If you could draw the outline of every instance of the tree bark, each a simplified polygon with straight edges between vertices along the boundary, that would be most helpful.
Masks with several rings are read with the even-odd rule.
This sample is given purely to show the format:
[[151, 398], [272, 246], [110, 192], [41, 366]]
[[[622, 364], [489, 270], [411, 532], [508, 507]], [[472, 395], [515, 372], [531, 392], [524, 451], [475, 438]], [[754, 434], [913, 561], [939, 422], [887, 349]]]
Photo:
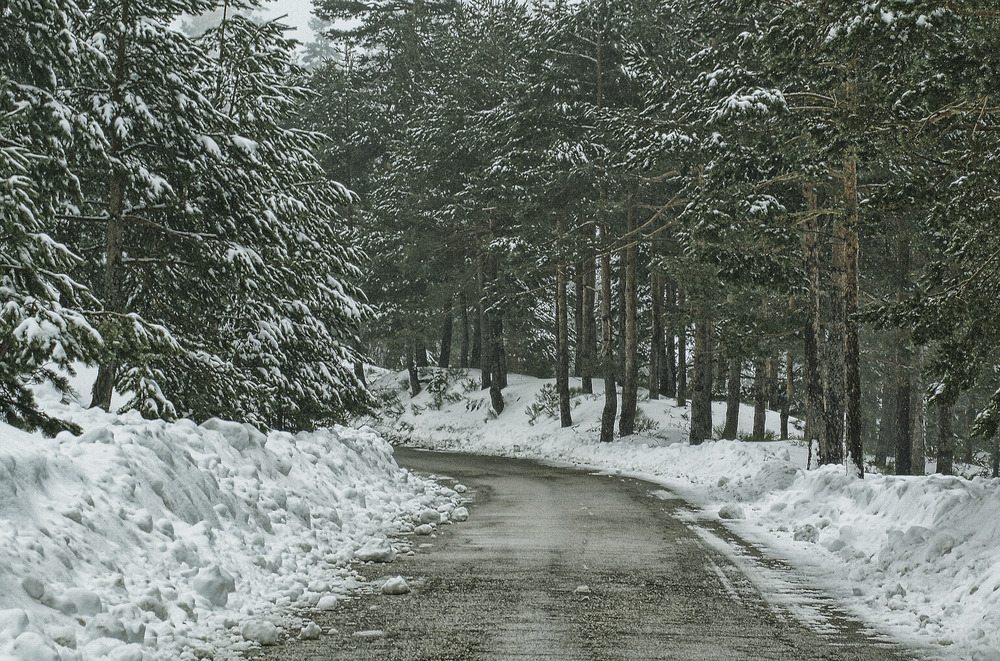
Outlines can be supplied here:
[[954, 404], [939, 405], [939, 430], [937, 454], [937, 465], [936, 472], [945, 475], [953, 475], [954, 440], [953, 427]]
[[794, 396], [794, 362], [792, 358], [791, 352], [786, 351], [785, 356], [785, 394], [782, 403], [780, 414], [780, 440], [786, 440], [790, 438], [789, 431], [789, 422], [791, 402]]
[[[611, 257], [605, 249], [600, 257], [601, 269], [601, 308], [602, 330], [601, 359], [604, 380], [605, 396], [605, 401], [602, 413], [600, 442], [613, 442], [614, 432], [614, 423], [617, 412], [618, 401], [617, 396], [611, 302], [612, 286]], [[601, 226], [601, 237], [606, 247], [609, 243], [606, 224]]]
[[585, 336], [583, 328], [583, 313], [584, 309], [583, 292], [585, 286], [582, 268], [582, 263], [577, 263], [574, 272], [573, 278], [575, 295], [574, 298], [574, 323], [573, 327], [575, 332], [576, 348], [573, 359], [573, 375], [577, 377], [583, 377], [584, 341]]
[[[638, 388], [638, 303], [637, 299], [638, 283], [638, 243], [631, 239], [625, 250], [624, 287], [623, 307], [625, 320], [623, 342], [624, 356], [624, 366], [621, 411], [619, 422], [619, 436], [629, 436], [634, 433], [637, 410]], [[632, 194], [628, 195], [627, 230], [630, 237], [635, 229], [634, 212], [632, 205]]]
[[[567, 280], [566, 266], [560, 254], [556, 267], [556, 348], [557, 356], [556, 379], [556, 388], [559, 399], [560, 419], [561, 427], [568, 427], [572, 425], [569, 386], [569, 342], [568, 319]], [[557, 222], [557, 241], [561, 244], [564, 231], [563, 223], [561, 219]], [[561, 250], [561, 246], [557, 246], [557, 250]]]
[[411, 347], [407, 354], [407, 368], [411, 393], [411, 397], [415, 397], [420, 394], [422, 389], [419, 380], [419, 374], [417, 366], [414, 359], [414, 355], [415, 349]]
[[844, 439], [846, 334], [844, 317], [846, 281], [845, 277], [846, 239], [843, 219], [837, 217], [834, 222], [834, 239], [831, 248], [831, 285], [827, 301], [828, 315], [828, 329], [825, 347], [826, 369], [826, 407], [825, 411], [826, 447], [821, 449], [820, 462], [826, 464], [843, 464], [843, 443]]
[[766, 422], [767, 398], [767, 362], [765, 358], [758, 356], [754, 361], [754, 415], [752, 433], [752, 438], [757, 441], [761, 441], [765, 438]]
[[810, 451], [815, 440], [821, 454], [826, 446], [825, 411], [825, 396], [821, 368], [820, 285], [819, 264], [820, 260], [819, 223], [817, 196], [814, 184], [805, 184], [803, 190], [807, 204], [808, 213], [805, 219], [802, 238], [803, 266], [807, 281], [807, 294], [805, 303], [804, 352], [804, 375], [806, 412], [805, 419], [805, 437], [810, 445]]
[[650, 276], [651, 311], [651, 333], [649, 357], [649, 367], [648, 390], [650, 400], [658, 400], [660, 395], [661, 375], [664, 338], [662, 305], [663, 301], [663, 278], [655, 269], [651, 269]]
[[[844, 223], [845, 243], [845, 286], [844, 290], [845, 318], [845, 393], [846, 399], [845, 432], [846, 458], [849, 471], [859, 478], [864, 476], [864, 456], [862, 442], [862, 422], [859, 325], [858, 317], [859, 303], [859, 227], [857, 157], [855, 149], [852, 145], [848, 150], [845, 177], [846, 218]], [[853, 83], [849, 94], [854, 94]]]
[[690, 425], [689, 443], [696, 446], [704, 441], [712, 438], [712, 418], [711, 403], [713, 372], [711, 354], [711, 341], [712, 326], [710, 322], [703, 320], [698, 320], [695, 325], [695, 340], [693, 362], [693, 380], [691, 398]]
[[[913, 441], [911, 436], [912, 428], [911, 402], [912, 396], [912, 382], [910, 367], [913, 359], [910, 345], [911, 341], [909, 332], [899, 328], [896, 332], [896, 347], [894, 371], [895, 375], [895, 387], [896, 418], [895, 459], [897, 475], [913, 475], [912, 449]], [[910, 265], [910, 246], [901, 217], [897, 226], [898, 245], [897, 250], [897, 301], [903, 302], [907, 295], [906, 290], [909, 279]]]
[[725, 426], [722, 435], [723, 439], [736, 439], [738, 434], [738, 428], [741, 399], [742, 362], [739, 357], [731, 355], [728, 360], [728, 369]]
[[677, 380], [676, 401], [678, 406], [686, 406], [687, 395], [687, 363], [686, 350], [687, 324], [684, 318], [683, 310], [685, 295], [683, 288], [679, 286], [677, 296], [679, 313], [678, 317], [677, 350], [678, 357], [677, 366]]
[[460, 332], [460, 366], [463, 370], [469, 367], [470, 347], [470, 322], [468, 310], [468, 304], [466, 295], [463, 290], [459, 295]]
[[922, 360], [922, 349], [918, 346], [912, 353], [912, 358], [910, 370], [911, 380], [912, 441], [911, 464], [911, 470], [914, 475], [924, 475], [926, 471], [926, 407], [923, 383], [921, 378]]
[[664, 308], [668, 315], [667, 324], [665, 324], [664, 339], [664, 350], [662, 363], [661, 393], [666, 397], [677, 397], [677, 364], [675, 331], [678, 324], [676, 293], [675, 284], [671, 281], [665, 280], [664, 292], [666, 298]]
[[874, 460], [877, 467], [886, 468], [888, 454], [896, 448], [897, 442], [896, 395], [896, 379], [897, 373], [895, 368], [886, 369], [882, 384], [881, 395], [881, 414], [879, 422], [878, 435]]
[[441, 337], [441, 346], [439, 359], [438, 363], [439, 367], [446, 368], [450, 367], [451, 357], [451, 348], [453, 337], [453, 303], [450, 298], [445, 307], [443, 314]]

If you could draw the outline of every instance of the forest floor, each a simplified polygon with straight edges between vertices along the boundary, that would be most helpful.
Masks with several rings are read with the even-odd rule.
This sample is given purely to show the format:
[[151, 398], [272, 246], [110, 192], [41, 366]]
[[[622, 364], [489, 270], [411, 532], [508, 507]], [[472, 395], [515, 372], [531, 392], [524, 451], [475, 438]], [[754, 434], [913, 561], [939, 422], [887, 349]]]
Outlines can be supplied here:
[[[593, 395], [573, 395], [573, 427], [561, 429], [551, 395], [553, 382], [513, 374], [505, 392], [506, 409], [498, 416], [490, 410], [489, 393], [478, 388], [478, 372], [471, 370], [438, 370], [419, 396], [410, 398], [405, 373], [378, 373], [372, 383], [382, 402], [381, 416], [367, 421], [392, 442], [432, 449], [543, 460], [615, 475], [636, 477], [661, 484], [740, 536], [808, 577], [810, 586], [830, 596], [843, 609], [908, 646], [929, 650], [942, 659], [1000, 660], [1000, 560], [995, 551], [1000, 545], [1000, 480], [932, 475], [911, 477], [868, 474], [862, 481], [847, 476], [843, 466], [806, 469], [807, 448], [801, 440], [759, 442], [715, 440], [692, 446], [687, 441], [687, 409], [668, 399], [645, 400], [640, 390], [640, 434], [603, 445], [598, 439], [603, 393], [598, 380]], [[741, 408], [740, 434], [748, 434], [752, 423], [752, 408]], [[777, 432], [778, 414], [768, 411], [767, 429]], [[724, 417], [724, 403], [715, 403], [713, 414], [717, 425]]]

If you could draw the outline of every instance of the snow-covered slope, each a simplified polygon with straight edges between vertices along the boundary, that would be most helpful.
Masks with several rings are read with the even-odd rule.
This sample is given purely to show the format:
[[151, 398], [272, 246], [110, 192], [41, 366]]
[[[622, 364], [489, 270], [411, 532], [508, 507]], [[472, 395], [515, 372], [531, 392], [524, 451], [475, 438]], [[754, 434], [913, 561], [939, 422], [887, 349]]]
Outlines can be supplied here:
[[200, 426], [186, 419], [172, 424], [145, 420], [135, 414], [117, 416], [72, 405], [51, 404], [52, 411], [80, 425], [86, 433], [47, 439], [0, 424], [0, 658], [28, 661], [109, 659], [119, 661], [228, 658], [254, 642], [270, 642], [282, 627], [293, 633], [302, 625], [289, 615], [288, 607], [332, 607], [359, 584], [348, 565], [354, 559], [387, 559], [404, 547], [388, 538], [392, 533], [411, 530], [428, 507], [449, 514], [460, 501], [455, 491], [405, 472], [394, 463], [391, 447], [371, 429], [338, 428], [311, 433], [264, 435], [252, 427], [213, 419]]
[[[687, 443], [687, 411], [670, 400], [640, 401], [642, 434], [606, 445], [597, 442], [603, 398], [600, 381], [594, 383], [597, 396], [574, 395], [573, 427], [561, 430], [555, 416], [535, 413], [549, 382], [511, 374], [505, 410], [498, 418], [489, 411], [489, 396], [475, 385], [479, 374], [440, 370], [422, 394], [412, 400], [406, 391], [406, 374], [383, 373], [374, 384], [385, 405], [385, 417], [375, 424], [387, 438], [429, 447], [561, 461], [608, 471], [637, 474], [662, 483], [703, 508], [707, 516], [725, 518], [743, 537], [770, 547], [774, 553], [800, 568], [846, 607], [898, 637], [931, 650], [933, 655], [957, 659], [1000, 659], [1000, 503], [1000, 480], [940, 476], [912, 477], [869, 475], [863, 480], [848, 478], [840, 466], [805, 471], [807, 450], [801, 441], [746, 442], [709, 441], [694, 447]], [[752, 408], [742, 408], [739, 429], [746, 434], [752, 425]], [[724, 406], [717, 404], [713, 412], [716, 425], [724, 419]], [[778, 415], [768, 412], [768, 429], [777, 431]]]

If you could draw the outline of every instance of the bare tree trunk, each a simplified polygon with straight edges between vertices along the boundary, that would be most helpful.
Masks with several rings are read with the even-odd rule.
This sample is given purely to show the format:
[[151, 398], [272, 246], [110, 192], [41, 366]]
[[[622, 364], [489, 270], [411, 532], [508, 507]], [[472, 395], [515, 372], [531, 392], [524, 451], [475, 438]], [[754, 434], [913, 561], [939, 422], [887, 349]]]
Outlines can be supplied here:
[[407, 368], [411, 393], [411, 397], [415, 397], [420, 394], [422, 389], [419, 380], [419, 373], [414, 358], [415, 349], [411, 348], [407, 353]]
[[[596, 302], [596, 289], [597, 285], [595, 257], [590, 255], [584, 260], [584, 264], [583, 323], [584, 337], [582, 342], [584, 350], [582, 384], [583, 392], [589, 394], [593, 393], [593, 384], [592, 377], [594, 373], [598, 354], [597, 350], [598, 338], [597, 325], [595, 312]], [[594, 239], [592, 231], [587, 251], [591, 251]]]
[[649, 399], [654, 400], [659, 399], [660, 393], [661, 378], [664, 337], [663, 320], [663, 277], [657, 272], [651, 269], [650, 278], [651, 308], [651, 334], [649, 358], [649, 374], [648, 385]]
[[953, 427], [954, 404], [939, 406], [939, 432], [937, 454], [937, 465], [936, 472], [945, 475], [953, 475], [954, 438]]
[[[561, 427], [568, 427], [572, 425], [570, 405], [569, 380], [569, 343], [568, 320], [567, 280], [566, 267], [561, 254], [556, 265], [556, 345], [557, 355], [556, 378], [556, 387], [559, 398]], [[561, 242], [564, 231], [563, 223], [561, 218], [557, 225], [558, 241]]]
[[[913, 361], [910, 333], [900, 328], [896, 333], [896, 347], [894, 371], [895, 375], [896, 431], [895, 445], [896, 475], [909, 475], [914, 474], [912, 456], [912, 416], [911, 412], [912, 384], [910, 366]], [[906, 299], [906, 290], [909, 279], [910, 265], [910, 246], [901, 217], [897, 225], [898, 246], [897, 253], [897, 300], [901, 302]]]
[[1000, 477], [1000, 436], [993, 436], [990, 442], [990, 465], [991, 475], [994, 479]]
[[767, 386], [767, 372], [766, 359], [759, 356], [754, 359], [754, 415], [752, 433], [753, 440], [762, 441], [765, 437], [766, 424]]
[[886, 370], [881, 388], [881, 415], [879, 423], [875, 455], [875, 464], [881, 468], [885, 468], [887, 464], [887, 459], [889, 452], [895, 449], [897, 443], [896, 394], [896, 370], [891, 368]]
[[584, 345], [585, 334], [583, 328], [583, 318], [584, 304], [583, 300], [584, 280], [582, 268], [582, 263], [577, 263], [574, 270], [573, 279], [575, 295], [574, 298], [574, 326], [576, 350], [573, 357], [573, 375], [577, 377], [582, 377], [583, 373]]
[[827, 443], [825, 448], [821, 448], [820, 461], [825, 464], [843, 464], [843, 452], [845, 400], [845, 353], [846, 345], [844, 312], [845, 314], [845, 293], [846, 283], [845, 276], [846, 240], [843, 220], [837, 217], [834, 222], [834, 237], [831, 260], [832, 265], [831, 286], [827, 302], [829, 311], [827, 340], [825, 348], [826, 368], [826, 398], [825, 421]]
[[367, 388], [367, 383], [364, 369], [364, 365], [363, 361], [359, 360], [354, 363], [354, 373], [357, 378], [361, 384]]
[[922, 348], [918, 347], [913, 351], [911, 366], [911, 382], [912, 437], [911, 470], [914, 475], [924, 475], [926, 471], [926, 404], [924, 396], [924, 389], [921, 375], [922, 369]]
[[723, 439], [736, 439], [738, 434], [738, 428], [741, 399], [742, 361], [738, 357], [731, 355], [728, 361], [728, 370], [725, 426], [722, 435]]
[[[638, 274], [638, 244], [633, 239], [625, 249], [624, 290], [623, 306], [625, 318], [623, 343], [624, 351], [624, 366], [621, 413], [619, 421], [619, 434], [624, 437], [634, 434], [638, 394], [638, 322], [637, 280]], [[632, 206], [632, 193], [628, 197], [629, 204], [627, 212], [627, 230], [630, 237], [635, 230], [634, 213]]]
[[695, 325], [695, 336], [693, 377], [690, 419], [690, 444], [695, 445], [712, 438], [712, 421], [711, 400], [713, 374], [711, 354], [711, 340], [712, 326], [710, 322], [703, 320], [698, 320]]
[[466, 295], [463, 290], [459, 295], [461, 340], [460, 345], [460, 367], [464, 369], [469, 368], [470, 342], [470, 322]]
[[683, 310], [685, 294], [683, 288], [679, 286], [677, 295], [678, 305], [680, 312], [678, 316], [677, 351], [678, 356], [677, 367], [677, 378], [676, 401], [678, 406], [686, 406], [687, 394], [687, 362], [686, 353], [687, 323], [683, 320], [684, 314]]
[[789, 422], [791, 402], [794, 396], [794, 362], [790, 351], [786, 351], [785, 356], [785, 394], [782, 403], [780, 414], [780, 440], [786, 440], [790, 438], [789, 429]]
[[664, 279], [664, 293], [665, 297], [664, 310], [667, 316], [664, 331], [664, 344], [663, 359], [661, 363], [663, 367], [662, 371], [660, 391], [666, 397], [676, 397], [677, 391], [677, 366], [675, 333], [678, 323], [676, 295], [676, 289], [674, 283], [668, 279]]
[[[602, 414], [601, 431], [600, 438], [601, 442], [612, 442], [614, 435], [614, 421], [617, 414], [618, 401], [617, 396], [614, 351], [614, 340], [612, 322], [612, 308], [611, 304], [612, 286], [611, 257], [606, 250], [601, 253], [601, 308], [602, 330], [601, 361], [603, 372], [605, 392], [605, 402]], [[605, 244], [609, 244], [606, 225], [601, 226], [601, 237]]]
[[820, 255], [819, 240], [819, 222], [817, 197], [814, 184], [806, 184], [803, 188], [809, 213], [805, 218], [802, 241], [803, 257], [803, 266], [807, 280], [808, 290], [805, 305], [804, 354], [804, 375], [806, 412], [805, 419], [805, 437], [811, 447], [815, 439], [822, 455], [826, 445], [824, 384], [821, 373], [820, 281], [819, 270]]
[[[858, 317], [859, 303], [859, 274], [858, 197], [857, 158], [855, 149], [852, 145], [848, 150], [845, 178], [846, 217], [844, 225], [845, 279], [844, 295], [845, 307], [845, 384], [846, 406], [845, 427], [848, 470], [858, 477], [864, 477], [864, 457], [862, 441], [862, 422], [859, 325]], [[854, 85], [852, 80], [849, 96], [854, 94]]]
[[441, 335], [441, 346], [439, 359], [438, 363], [439, 367], [446, 368], [450, 367], [451, 357], [451, 348], [453, 337], [453, 302], [450, 297], [443, 314], [442, 330]]

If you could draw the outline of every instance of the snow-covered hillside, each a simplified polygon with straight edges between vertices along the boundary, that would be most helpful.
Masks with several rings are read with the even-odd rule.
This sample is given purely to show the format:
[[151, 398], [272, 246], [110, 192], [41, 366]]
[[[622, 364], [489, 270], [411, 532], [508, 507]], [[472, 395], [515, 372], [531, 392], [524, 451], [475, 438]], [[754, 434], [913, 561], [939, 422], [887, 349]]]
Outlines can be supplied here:
[[[260, 642], [272, 642], [281, 628], [293, 635], [304, 625], [290, 615], [289, 607], [331, 608], [359, 585], [348, 563], [356, 559], [386, 560], [406, 547], [388, 536], [413, 529], [426, 509], [441, 510], [445, 521], [461, 500], [455, 491], [411, 474], [395, 465], [391, 447], [371, 429], [338, 428], [311, 433], [264, 435], [252, 427], [214, 419], [199, 426], [185, 419], [172, 424], [145, 420], [135, 414], [118, 416], [49, 401], [48, 409], [85, 429], [79, 438], [65, 432], [52, 440], [0, 424], [0, 658], [25, 661], [88, 660], [139, 661], [236, 657], [239, 650]], [[306, 635], [320, 633], [313, 624]]]
[[[703, 508], [705, 515], [724, 518], [744, 538], [763, 544], [807, 574], [811, 582], [835, 596], [846, 607], [900, 639], [930, 649], [932, 655], [952, 659], [1000, 659], [1000, 489], [1000, 480], [940, 476], [910, 477], [871, 475], [860, 481], [848, 477], [840, 466], [805, 471], [807, 451], [802, 441], [745, 442], [709, 441], [695, 447], [687, 443], [687, 410], [674, 405], [673, 400], [640, 401], [642, 434], [607, 445], [597, 442], [603, 398], [600, 381], [594, 382], [599, 394], [573, 397], [573, 427], [561, 430], [555, 416], [538, 411], [552, 382], [512, 374], [505, 393], [506, 409], [498, 418], [489, 411], [489, 395], [477, 387], [478, 372], [438, 371], [417, 398], [408, 397], [406, 374], [381, 373], [373, 384], [385, 406], [385, 417], [375, 424], [387, 438], [433, 448], [553, 460], [607, 471], [634, 474], [662, 483]], [[742, 408], [740, 432], [750, 432], [752, 408]], [[714, 419], [717, 426], [724, 418], [724, 405], [716, 404]], [[778, 416], [769, 411], [768, 428], [777, 432]]]

